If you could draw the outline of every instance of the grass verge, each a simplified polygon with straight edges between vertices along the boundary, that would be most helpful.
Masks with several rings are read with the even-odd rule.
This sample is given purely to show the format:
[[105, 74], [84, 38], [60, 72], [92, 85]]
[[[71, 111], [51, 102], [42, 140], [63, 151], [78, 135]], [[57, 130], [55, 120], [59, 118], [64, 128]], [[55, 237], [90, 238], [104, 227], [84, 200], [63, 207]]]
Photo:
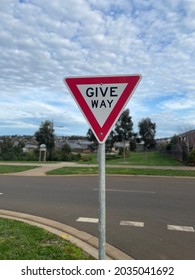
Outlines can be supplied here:
[[[122, 156], [117, 155], [119, 154], [110, 155], [106, 155], [107, 160], [106, 161], [107, 164], [111, 164], [116, 165], [120, 164], [121, 165], [137, 165], [158, 166], [182, 166], [182, 163], [177, 160], [169, 155], [161, 154], [157, 151], [153, 152], [132, 152], [127, 156], [125, 158]], [[87, 155], [82, 155], [82, 160], [79, 162], [82, 164], [97, 164], [97, 155], [95, 154], [91, 154]]]
[[46, 172], [47, 175], [85, 175], [94, 174], [98, 174], [98, 167], [65, 167], [61, 168]]
[[16, 166], [12, 165], [14, 166], [8, 165], [0, 165], [0, 174], [12, 173], [25, 171], [36, 168], [39, 166]]
[[[160, 169], [140, 168], [127, 168], [123, 167], [125, 168], [106, 168], [106, 174], [131, 175], [146, 175], [167, 176], [186, 176], [195, 177], [195, 171], [193, 170], [173, 170], [169, 169], [169, 170]], [[83, 175], [98, 174], [98, 167], [64, 167], [62, 168], [50, 171], [45, 174], [49, 175], [79, 175], [77, 174]]]
[[191, 170], [175, 170], [169, 169], [171, 170], [160, 169], [140, 168], [131, 168], [133, 169], [127, 168], [123, 168], [119, 169], [115, 168], [107, 168], [106, 170], [107, 174], [112, 174], [131, 175], [144, 175], [163, 176], [184, 176], [195, 177], [195, 171]]
[[0, 260], [83, 260], [92, 259], [91, 257], [75, 245], [57, 236], [50, 233], [43, 229], [18, 221], [0, 218]]

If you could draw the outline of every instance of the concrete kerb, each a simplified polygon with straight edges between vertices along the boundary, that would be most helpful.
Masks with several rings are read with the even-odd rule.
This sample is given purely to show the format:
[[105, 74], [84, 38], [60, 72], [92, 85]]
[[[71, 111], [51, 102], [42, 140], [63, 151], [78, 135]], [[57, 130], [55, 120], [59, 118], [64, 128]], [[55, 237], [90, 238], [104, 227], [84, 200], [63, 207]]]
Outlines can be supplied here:
[[[7, 218], [22, 221], [27, 223], [33, 225], [40, 227], [75, 244], [86, 252], [90, 255], [96, 259], [98, 259], [98, 239], [95, 237], [85, 232], [81, 231], [69, 226], [56, 221], [24, 213], [17, 212], [5, 210], [0, 210], [0, 218]], [[107, 243], [106, 246], [106, 260], [133, 260], [133, 258], [111, 245]]]

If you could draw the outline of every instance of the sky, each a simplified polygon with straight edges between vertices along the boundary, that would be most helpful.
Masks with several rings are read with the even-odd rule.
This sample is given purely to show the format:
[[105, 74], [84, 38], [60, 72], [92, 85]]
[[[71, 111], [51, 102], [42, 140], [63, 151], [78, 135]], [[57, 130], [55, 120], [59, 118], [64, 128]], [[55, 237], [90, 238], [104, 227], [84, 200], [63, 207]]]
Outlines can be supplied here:
[[86, 76], [136, 74], [142, 74], [142, 79], [131, 99], [126, 106], [129, 110], [132, 117], [134, 133], [138, 131], [138, 123], [144, 118], [149, 117], [151, 121], [156, 123], [156, 138], [169, 137], [195, 128], [195, 0], [64, 0], [0, 0], [0, 135], [33, 135], [39, 128], [40, 124], [46, 120], [53, 121], [56, 135], [86, 135], [89, 126], [64, 83], [62, 78], [70, 76]]

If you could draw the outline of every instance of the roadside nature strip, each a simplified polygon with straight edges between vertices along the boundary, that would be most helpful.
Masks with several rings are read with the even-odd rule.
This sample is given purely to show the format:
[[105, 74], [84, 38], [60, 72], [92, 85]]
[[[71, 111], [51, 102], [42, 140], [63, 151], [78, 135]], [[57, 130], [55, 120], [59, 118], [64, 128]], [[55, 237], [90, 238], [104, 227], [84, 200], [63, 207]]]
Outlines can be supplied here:
[[39, 167], [40, 166], [27, 166], [11, 165], [5, 165], [1, 164], [3, 165], [0, 164], [0, 174], [12, 173], [25, 171]]
[[84, 260], [93, 259], [89, 255], [75, 245], [66, 240], [48, 232], [45, 230], [35, 226], [33, 226], [23, 222], [4, 218], [0, 218], [0, 260]]
[[[144, 168], [128, 168], [122, 167], [124, 168], [117, 168], [114, 167], [110, 168], [106, 168], [106, 174], [127, 175], [144, 175], [165, 176], [184, 176], [195, 177], [195, 171], [193, 170], [180, 170], [168, 169], [170, 170], [164, 169], [160, 169]], [[83, 175], [98, 174], [98, 167], [64, 167], [62, 168], [50, 171], [45, 174], [49, 175]]]
[[[120, 155], [116, 154], [106, 154], [106, 174], [127, 175], [142, 175], [165, 176], [184, 176], [195, 177], [195, 169], [191, 167], [184, 166], [181, 162], [174, 158], [168, 155], [161, 154], [156, 151], [154, 152], [132, 152], [124, 157]], [[61, 162], [49, 162], [51, 161], [44, 162], [44, 165], [51, 166], [50, 164], [53, 164], [53, 171], [51, 167], [47, 172], [43, 168], [43, 175], [45, 171], [47, 175], [91, 175], [98, 174], [98, 159], [97, 154], [93, 154], [82, 154], [80, 160], [73, 163], [63, 162], [61, 166], [57, 166]], [[19, 162], [15, 163], [9, 162], [0, 162], [0, 174], [7, 174], [25, 171], [40, 167], [43, 163], [39, 162], [32, 162], [32, 166], [30, 162]]]

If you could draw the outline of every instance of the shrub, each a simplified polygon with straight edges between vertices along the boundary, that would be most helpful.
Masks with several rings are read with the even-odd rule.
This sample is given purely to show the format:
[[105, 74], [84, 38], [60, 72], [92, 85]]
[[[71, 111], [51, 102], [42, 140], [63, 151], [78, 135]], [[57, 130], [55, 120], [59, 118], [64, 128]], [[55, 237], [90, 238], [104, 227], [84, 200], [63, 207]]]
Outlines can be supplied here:
[[31, 150], [29, 151], [25, 153], [24, 152], [23, 159], [23, 160], [28, 161], [38, 161], [39, 159], [39, 154], [38, 150]]
[[193, 149], [188, 156], [188, 164], [194, 166], [195, 164], [195, 149]]
[[[118, 155], [122, 156], [123, 154], [124, 156], [124, 149], [122, 146], [121, 148], [120, 146]], [[127, 157], [129, 154], [129, 152], [127, 148], [125, 148], [125, 154]]]
[[92, 159], [92, 158], [88, 156], [89, 157], [83, 156], [82, 156], [80, 160], [84, 162], [91, 161]]
[[121, 157], [117, 154], [106, 154], [106, 160], [111, 160], [120, 159]]
[[81, 158], [81, 154], [80, 153], [74, 154], [72, 152], [71, 157], [72, 161], [79, 161]]

